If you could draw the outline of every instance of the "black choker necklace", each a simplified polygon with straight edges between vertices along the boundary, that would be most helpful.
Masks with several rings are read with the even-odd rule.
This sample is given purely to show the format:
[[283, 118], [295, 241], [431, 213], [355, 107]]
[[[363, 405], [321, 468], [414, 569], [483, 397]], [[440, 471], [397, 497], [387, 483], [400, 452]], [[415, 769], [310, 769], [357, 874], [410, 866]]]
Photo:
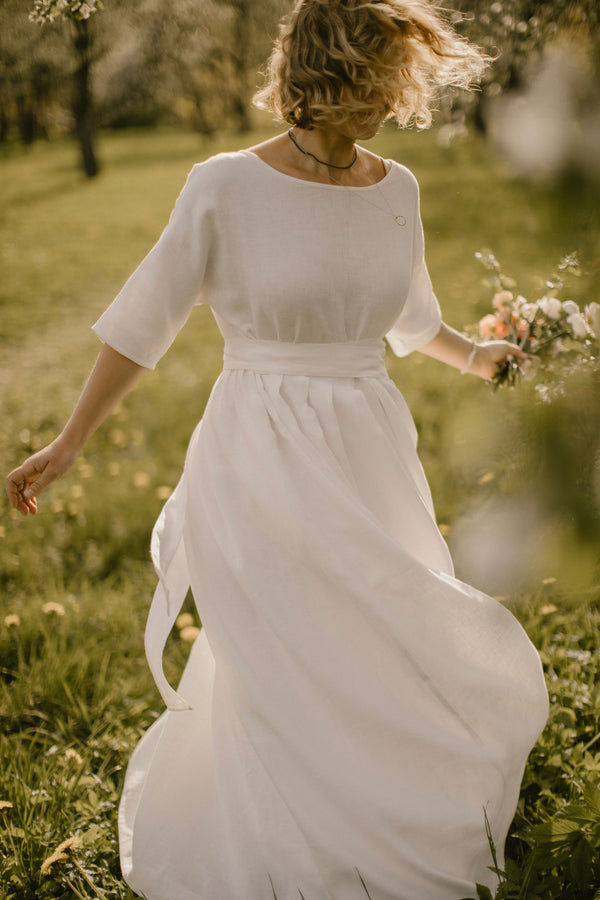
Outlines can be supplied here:
[[339, 170], [349, 170], [355, 163], [357, 159], [357, 151], [355, 146], [354, 148], [354, 155], [352, 161], [349, 165], [342, 166], [333, 164], [319, 159], [316, 155], [304, 149], [299, 145], [292, 132], [291, 128], [287, 133], [289, 137], [300, 152], [307, 156], [309, 156], [322, 165]]

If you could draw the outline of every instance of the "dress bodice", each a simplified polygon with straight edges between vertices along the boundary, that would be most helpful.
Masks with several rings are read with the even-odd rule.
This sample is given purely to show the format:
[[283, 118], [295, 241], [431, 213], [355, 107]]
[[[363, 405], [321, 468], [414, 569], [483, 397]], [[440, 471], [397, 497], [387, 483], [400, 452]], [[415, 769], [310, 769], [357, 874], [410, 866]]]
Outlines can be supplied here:
[[411, 173], [397, 162], [387, 161], [387, 174], [378, 184], [354, 188], [307, 181], [280, 173], [249, 150], [220, 154], [193, 167], [162, 235], [93, 329], [103, 340], [139, 364], [154, 368], [197, 303], [210, 304], [223, 338], [247, 337], [255, 340], [315, 343], [387, 338], [397, 356], [406, 354], [431, 340], [440, 328], [441, 314], [426, 268], [417, 183]]

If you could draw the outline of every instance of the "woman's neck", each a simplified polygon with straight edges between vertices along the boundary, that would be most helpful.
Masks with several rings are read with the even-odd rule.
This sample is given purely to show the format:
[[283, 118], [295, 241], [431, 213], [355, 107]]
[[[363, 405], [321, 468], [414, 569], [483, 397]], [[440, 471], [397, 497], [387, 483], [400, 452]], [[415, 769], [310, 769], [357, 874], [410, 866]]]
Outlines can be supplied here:
[[[341, 133], [335, 128], [329, 127], [306, 129], [301, 129], [295, 126], [292, 133], [300, 147], [308, 153], [312, 154], [325, 164], [329, 163], [335, 166], [342, 167], [351, 165], [355, 154], [355, 145], [353, 139]], [[307, 163], [312, 162], [311, 157], [306, 157]]]

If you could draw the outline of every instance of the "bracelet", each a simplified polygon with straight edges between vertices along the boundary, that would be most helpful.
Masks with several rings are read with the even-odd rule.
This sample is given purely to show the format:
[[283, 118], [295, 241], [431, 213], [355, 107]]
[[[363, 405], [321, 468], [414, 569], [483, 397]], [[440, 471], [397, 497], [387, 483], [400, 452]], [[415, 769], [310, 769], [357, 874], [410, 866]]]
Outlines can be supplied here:
[[461, 369], [461, 374], [466, 374], [469, 370], [474, 360], [478, 347], [478, 345], [472, 340], [472, 348], [469, 355], [467, 363], [465, 368]]

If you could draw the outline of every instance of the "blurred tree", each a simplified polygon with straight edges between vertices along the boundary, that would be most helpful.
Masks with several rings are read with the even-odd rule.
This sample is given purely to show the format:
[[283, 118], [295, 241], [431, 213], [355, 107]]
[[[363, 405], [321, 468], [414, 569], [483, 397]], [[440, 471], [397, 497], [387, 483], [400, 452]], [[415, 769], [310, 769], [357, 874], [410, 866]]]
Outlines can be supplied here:
[[246, 132], [251, 126], [250, 99], [255, 87], [258, 68], [268, 54], [278, 21], [287, 4], [284, 0], [142, 0], [124, 23], [124, 10], [108, 7], [103, 18], [115, 39], [99, 70], [99, 91], [103, 122], [110, 125], [126, 124], [131, 121], [132, 104], [142, 103], [141, 116], [150, 120], [165, 116], [182, 120], [207, 136], [224, 127]]
[[[251, 126], [250, 99], [256, 85], [258, 68], [268, 54], [280, 17], [289, 6], [289, 0], [126, 0], [107, 4], [100, 17], [92, 14], [103, 8], [99, 0], [34, 0], [30, 18], [43, 25], [41, 31], [31, 28], [23, 0], [3, 0], [0, 11], [0, 140], [17, 131], [23, 141], [54, 133], [60, 121], [64, 130], [76, 130], [86, 173], [92, 176], [98, 169], [93, 140], [93, 123], [103, 126], [153, 125], [161, 121], [183, 123], [207, 135], [226, 127], [246, 132]], [[46, 128], [47, 119], [52, 119], [54, 128]]]
[[43, 36], [31, 26], [28, 17], [28, 10], [21, 0], [4, 0], [0, 5], [0, 141], [5, 142], [14, 130], [23, 142], [28, 144], [39, 137], [50, 137], [53, 130], [55, 106], [61, 96], [62, 84], [68, 64], [68, 56], [56, 27], [51, 29]]
[[92, 14], [103, 8], [102, 0], [35, 0], [34, 6], [29, 18], [43, 26], [62, 19], [71, 26], [71, 39], [76, 61], [76, 65], [73, 77], [72, 109], [76, 133], [80, 144], [83, 168], [88, 177], [93, 177], [100, 171], [94, 148], [92, 109], [92, 94], [90, 84], [91, 67], [94, 60], [93, 52], [94, 32], [90, 22]]
[[505, 0], [489, 3], [489, 0], [450, 0], [448, 6], [455, 12], [450, 16], [455, 28], [480, 46], [495, 59], [484, 78], [482, 92], [469, 95], [456, 96], [454, 102], [467, 111], [479, 129], [485, 131], [487, 126], [485, 111], [487, 100], [507, 91], [523, 87], [538, 64], [543, 50], [558, 39], [567, 37], [598, 52], [600, 45], [600, 7], [597, 0]]

